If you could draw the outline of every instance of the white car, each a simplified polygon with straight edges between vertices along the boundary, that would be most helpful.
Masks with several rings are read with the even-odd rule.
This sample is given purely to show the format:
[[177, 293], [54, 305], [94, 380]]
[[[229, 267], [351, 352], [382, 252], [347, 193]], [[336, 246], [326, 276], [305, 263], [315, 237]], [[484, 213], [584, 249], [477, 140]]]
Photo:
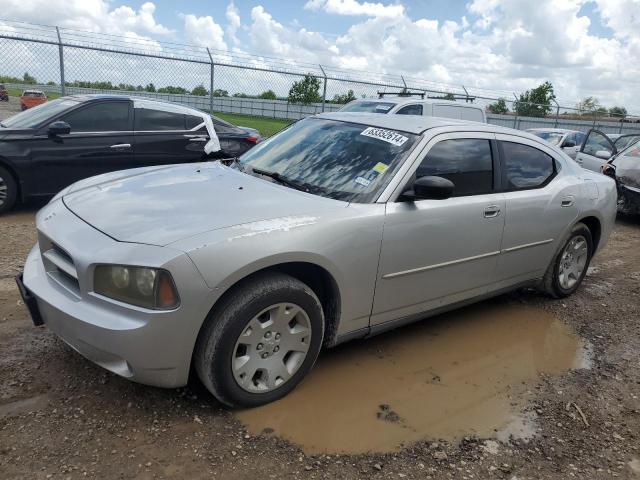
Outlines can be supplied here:
[[411, 96], [385, 96], [381, 93], [381, 98], [377, 99], [361, 99], [355, 100], [347, 104], [338, 111], [343, 112], [359, 112], [389, 114], [412, 115], [429, 116], [455, 119], [459, 120], [481, 122], [486, 123], [486, 115], [483, 109], [477, 105], [456, 103], [455, 101], [418, 98]]
[[548, 128], [533, 128], [525, 130], [531, 133], [562, 149], [565, 153], [573, 159], [575, 159], [586, 136], [586, 134], [582, 132], [568, 129]]
[[596, 129], [592, 129], [587, 133], [587, 137], [575, 159], [577, 163], [586, 169], [597, 172], [601, 172], [605, 164], [615, 155], [636, 142], [640, 139], [640, 133], [632, 134], [612, 134], [608, 135]]

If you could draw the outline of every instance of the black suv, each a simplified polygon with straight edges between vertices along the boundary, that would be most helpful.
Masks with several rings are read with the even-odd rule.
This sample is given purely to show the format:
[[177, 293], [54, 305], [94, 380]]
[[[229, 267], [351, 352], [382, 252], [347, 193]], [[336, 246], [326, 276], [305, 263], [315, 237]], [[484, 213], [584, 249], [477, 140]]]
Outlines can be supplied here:
[[209, 139], [202, 112], [184, 106], [133, 97], [114, 95], [83, 95], [60, 98], [13, 116], [0, 123], [0, 213], [9, 210], [16, 200], [39, 196], [51, 196], [75, 181], [92, 176], [117, 170], [155, 165], [185, 163], [239, 156], [261, 140], [256, 130], [235, 126], [216, 117], [210, 116], [222, 150], [208, 155], [203, 149]]

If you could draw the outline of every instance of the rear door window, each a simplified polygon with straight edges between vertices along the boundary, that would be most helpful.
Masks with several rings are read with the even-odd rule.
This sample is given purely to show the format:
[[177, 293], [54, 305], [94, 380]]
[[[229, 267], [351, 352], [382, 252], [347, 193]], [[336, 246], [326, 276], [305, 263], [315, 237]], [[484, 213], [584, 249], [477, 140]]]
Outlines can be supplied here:
[[145, 108], [135, 108], [135, 131], [152, 131], [185, 130], [185, 115], [181, 113]]
[[71, 126], [71, 133], [80, 132], [95, 132], [126, 131], [130, 130], [130, 102], [122, 101], [110, 101], [106, 102], [95, 103], [76, 109], [60, 118]]
[[589, 155], [595, 156], [597, 151], [608, 151], [610, 154], [613, 153], [614, 148], [613, 144], [607, 136], [601, 132], [594, 130], [592, 130], [588, 135], [583, 147], [582, 148], [582, 152]]
[[454, 183], [454, 196], [461, 196], [491, 193], [493, 189], [493, 165], [490, 141], [486, 139], [452, 139], [442, 141], [433, 146], [416, 171], [416, 178], [427, 176], [437, 176], [449, 179]]
[[396, 114], [407, 115], [423, 115], [423, 106], [418, 104], [411, 104], [413, 105], [408, 105], [401, 108], [396, 112]]
[[503, 176], [504, 184], [509, 191], [538, 188], [544, 186], [555, 176], [556, 170], [554, 159], [549, 155], [536, 148], [523, 144], [512, 142], [500, 142], [502, 151]]

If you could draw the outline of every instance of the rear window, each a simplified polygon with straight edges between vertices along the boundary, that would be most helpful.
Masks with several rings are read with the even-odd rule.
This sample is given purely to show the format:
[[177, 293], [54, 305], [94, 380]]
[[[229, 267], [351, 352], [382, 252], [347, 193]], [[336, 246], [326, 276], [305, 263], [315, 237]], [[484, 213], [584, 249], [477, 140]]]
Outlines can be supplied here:
[[144, 108], [135, 108], [135, 130], [140, 131], [185, 130], [185, 115], [180, 113]]
[[359, 101], [357, 102], [353, 102], [344, 106], [344, 107], [339, 110], [342, 112], [357, 112], [380, 113], [385, 114], [389, 112], [395, 105], [395, 103], [388, 102], [368, 101]]

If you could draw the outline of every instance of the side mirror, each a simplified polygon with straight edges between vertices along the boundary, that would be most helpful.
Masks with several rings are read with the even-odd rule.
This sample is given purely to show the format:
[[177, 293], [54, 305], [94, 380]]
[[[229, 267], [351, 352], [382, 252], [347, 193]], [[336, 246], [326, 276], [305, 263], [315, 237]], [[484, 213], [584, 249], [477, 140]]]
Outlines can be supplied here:
[[568, 140], [563, 143], [562, 148], [566, 148], [575, 147], [576, 145], [576, 143], [574, 141]]
[[63, 121], [55, 121], [49, 125], [48, 130], [48, 134], [52, 136], [62, 134], [66, 134], [70, 133], [71, 129], [70, 125]]
[[427, 199], [442, 200], [452, 196], [454, 189], [454, 183], [445, 178], [437, 176], [424, 176], [417, 179], [413, 184], [410, 190], [404, 191], [403, 196], [414, 200]]
[[612, 153], [610, 151], [606, 150], [599, 150], [601, 151], [596, 151], [595, 154], [596, 157], [602, 159], [607, 160], [611, 157]]

